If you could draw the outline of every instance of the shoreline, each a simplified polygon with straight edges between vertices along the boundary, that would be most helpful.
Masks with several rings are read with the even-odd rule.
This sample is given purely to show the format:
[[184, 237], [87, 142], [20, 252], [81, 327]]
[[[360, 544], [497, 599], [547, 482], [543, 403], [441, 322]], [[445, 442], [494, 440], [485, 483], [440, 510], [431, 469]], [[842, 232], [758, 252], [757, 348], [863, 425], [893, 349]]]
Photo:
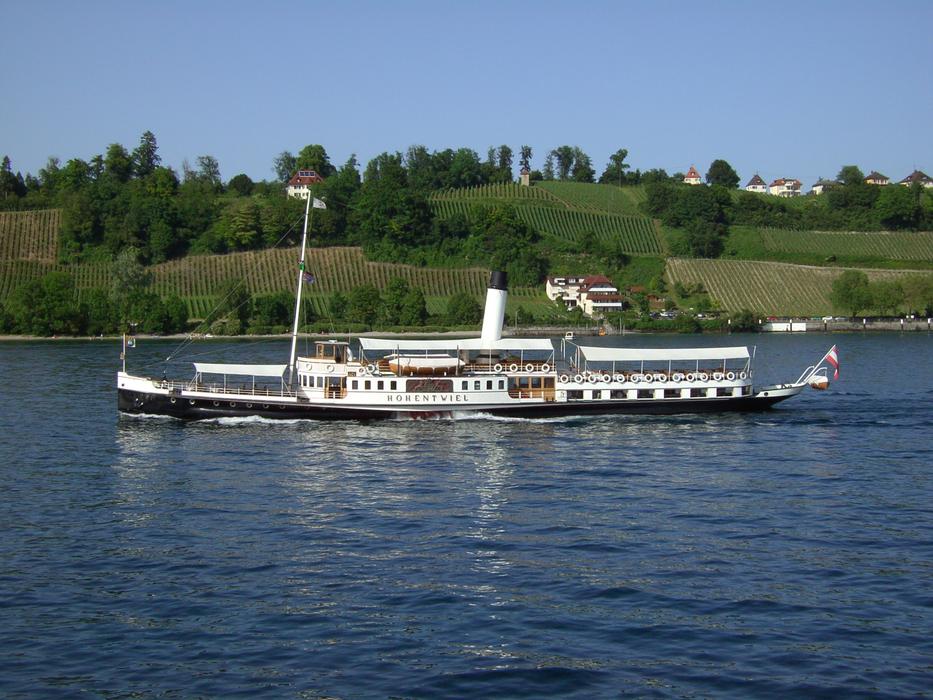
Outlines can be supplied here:
[[[867, 332], [874, 333], [912, 333], [933, 331], [933, 319], [871, 321], [867, 319], [861, 321], [806, 321], [806, 331], [788, 331], [760, 330], [759, 333], [779, 333], [796, 334], [804, 332], [837, 333]], [[703, 332], [696, 334], [681, 334], [674, 331], [641, 330], [611, 331], [602, 337], [595, 333], [581, 332], [576, 329], [563, 327], [530, 327], [525, 329], [503, 329], [503, 337], [529, 336], [534, 337], [552, 337], [560, 339], [568, 332], [573, 332], [577, 338], [615, 337], [622, 335], [731, 335], [731, 332]], [[371, 331], [360, 333], [326, 333], [298, 334], [302, 337], [317, 338], [367, 337], [423, 338], [475, 337], [476, 331], [455, 330], [440, 332], [420, 332], [416, 331], [396, 332]], [[64, 341], [103, 342], [115, 342], [121, 339], [121, 335], [89, 336], [58, 336], [0, 335], [0, 342]], [[201, 341], [213, 341], [263, 339], [291, 339], [291, 333], [270, 334], [201, 336], [195, 339]], [[181, 333], [164, 335], [136, 334], [135, 338], [148, 340], [184, 341], [190, 334]]]

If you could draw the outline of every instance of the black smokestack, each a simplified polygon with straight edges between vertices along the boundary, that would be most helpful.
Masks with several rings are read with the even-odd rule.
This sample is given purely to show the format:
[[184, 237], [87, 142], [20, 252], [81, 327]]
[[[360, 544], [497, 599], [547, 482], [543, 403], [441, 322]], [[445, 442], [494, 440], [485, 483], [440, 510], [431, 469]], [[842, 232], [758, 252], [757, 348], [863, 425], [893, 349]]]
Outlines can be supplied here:
[[490, 289], [494, 289], [507, 291], [507, 273], [503, 271], [493, 271], [492, 270], [488, 287]]

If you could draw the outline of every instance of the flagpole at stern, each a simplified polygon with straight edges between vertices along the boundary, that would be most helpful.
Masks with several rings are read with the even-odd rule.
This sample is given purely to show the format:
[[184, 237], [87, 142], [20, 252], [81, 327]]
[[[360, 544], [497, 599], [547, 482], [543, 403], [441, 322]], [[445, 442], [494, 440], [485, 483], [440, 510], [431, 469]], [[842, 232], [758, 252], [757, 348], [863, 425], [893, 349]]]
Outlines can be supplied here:
[[307, 236], [313, 196], [309, 193], [307, 200], [302, 240], [301, 249], [301, 253], [297, 278], [297, 287], [290, 356], [289, 363], [289, 378], [288, 383], [291, 387], [296, 360], [297, 337], [299, 321], [303, 277], [305, 268], [305, 256]]

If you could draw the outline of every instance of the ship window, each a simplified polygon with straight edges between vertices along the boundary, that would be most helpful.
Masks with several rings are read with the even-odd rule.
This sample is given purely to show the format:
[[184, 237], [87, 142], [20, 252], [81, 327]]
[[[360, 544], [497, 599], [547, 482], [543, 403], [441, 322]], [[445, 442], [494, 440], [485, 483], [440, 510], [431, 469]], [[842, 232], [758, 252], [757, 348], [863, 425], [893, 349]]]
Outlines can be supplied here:
[[486, 389], [488, 390], [492, 390], [493, 388], [493, 381], [491, 380], [487, 380], [486, 385]]
[[750, 395], [751, 393], [751, 387], [746, 385], [741, 387], [741, 395]]
[[531, 388], [536, 389], [540, 389], [541, 387], [541, 377], [533, 377], [531, 380]]
[[700, 388], [691, 388], [690, 393], [691, 398], [698, 398], [706, 396], [706, 389]]
[[732, 387], [721, 387], [717, 389], [717, 397], [726, 397], [732, 395]]
[[583, 390], [571, 390], [567, 392], [568, 400], [579, 400], [583, 399]]
[[664, 398], [680, 398], [680, 389], [664, 389]]
[[463, 381], [462, 383], [461, 390], [463, 391], [467, 391], [468, 389], [468, 383], [467, 381]]
[[639, 389], [637, 393], [637, 398], [642, 399], [648, 399], [653, 398], [653, 390], [647, 389]]
[[364, 390], [368, 390], [367, 391], [371, 389], [371, 382], [370, 380], [366, 380], [364, 383]]
[[627, 396], [627, 392], [624, 390], [610, 390], [610, 399], [625, 399]]
[[475, 391], [479, 391], [481, 387], [481, 382], [479, 381], [474, 381], [474, 389]]
[[324, 380], [323, 376], [318, 376], [317, 379], [317, 387], [319, 388], [323, 388], [324, 386]]
[[382, 390], [384, 389], [384, 382], [380, 380], [380, 381], [377, 382], [377, 389], [381, 391]]
[[390, 390], [394, 391], [397, 390], [397, 383], [395, 380], [391, 380], [393, 381], [390, 381]]
[[504, 390], [505, 386], [505, 381], [503, 380], [499, 380], [498, 385], [499, 390]]
[[352, 380], [351, 383], [351, 389], [353, 390], [357, 390], [358, 388], [358, 381], [356, 380]]

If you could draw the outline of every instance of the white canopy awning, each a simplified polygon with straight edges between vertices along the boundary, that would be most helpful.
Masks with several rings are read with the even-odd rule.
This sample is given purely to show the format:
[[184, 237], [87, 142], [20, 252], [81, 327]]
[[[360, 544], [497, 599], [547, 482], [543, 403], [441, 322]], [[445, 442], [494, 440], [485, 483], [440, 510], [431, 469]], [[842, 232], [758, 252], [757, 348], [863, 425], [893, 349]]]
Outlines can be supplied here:
[[281, 377], [288, 366], [285, 364], [276, 365], [266, 364], [236, 364], [206, 363], [194, 362], [195, 370], [198, 373], [246, 376], [277, 377]]
[[578, 346], [586, 360], [590, 362], [624, 362], [657, 361], [695, 361], [741, 359], [746, 359], [750, 357], [747, 347], [673, 348], [618, 348], [608, 347]]
[[392, 339], [362, 337], [359, 339], [362, 350], [404, 351], [408, 353], [420, 351], [425, 352], [441, 350], [512, 350], [553, 352], [553, 345], [550, 339], [544, 338], [539, 339], [519, 338], [503, 338], [497, 341], [483, 342], [481, 338], [458, 338], [425, 340], [403, 339]]

